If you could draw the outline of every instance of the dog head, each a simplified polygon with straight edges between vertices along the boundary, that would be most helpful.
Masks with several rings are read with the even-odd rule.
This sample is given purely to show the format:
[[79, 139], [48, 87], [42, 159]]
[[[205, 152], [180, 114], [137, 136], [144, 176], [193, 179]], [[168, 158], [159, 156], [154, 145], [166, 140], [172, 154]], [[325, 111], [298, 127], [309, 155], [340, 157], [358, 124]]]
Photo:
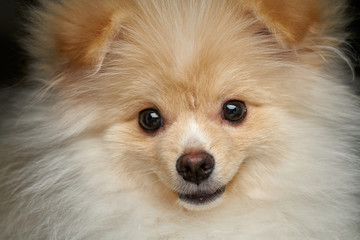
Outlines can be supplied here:
[[[109, 161], [117, 174], [121, 175], [133, 184], [156, 189], [161, 188], [173, 195], [177, 202], [189, 209], [201, 209], [213, 207], [229, 196], [254, 196], [268, 188], [275, 169], [283, 152], [287, 148], [289, 126], [284, 123], [286, 116], [284, 108], [294, 111], [301, 109], [297, 101], [307, 98], [295, 89], [307, 86], [294, 76], [301, 76], [310, 65], [312, 70], [321, 68], [321, 58], [314, 48], [326, 40], [318, 37], [325, 34], [329, 27], [322, 25], [322, 1], [244, 1], [127, 1], [84, 1], [78, 0], [44, 4], [51, 10], [36, 16], [38, 30], [33, 36], [42, 46], [33, 46], [29, 49], [39, 59], [45, 76], [54, 76], [50, 85], [58, 90], [68, 101], [69, 106], [76, 104], [93, 105], [99, 117], [93, 125], [103, 126], [104, 138], [111, 157]], [[294, 95], [289, 96], [289, 88]]]

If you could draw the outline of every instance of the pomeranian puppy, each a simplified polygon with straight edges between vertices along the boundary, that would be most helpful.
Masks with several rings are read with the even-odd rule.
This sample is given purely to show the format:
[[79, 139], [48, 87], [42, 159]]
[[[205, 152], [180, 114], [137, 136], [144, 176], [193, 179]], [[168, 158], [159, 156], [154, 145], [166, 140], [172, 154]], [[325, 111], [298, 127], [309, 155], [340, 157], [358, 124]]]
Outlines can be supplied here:
[[157, 239], [328, 240], [360, 240], [359, 154], [360, 117], [358, 99], [352, 91], [344, 62], [348, 62], [341, 49], [346, 39], [343, 1], [325, 0], [64, 0], [44, 1], [32, 11], [26, 48], [34, 59], [29, 76], [36, 86], [19, 97], [13, 107], [3, 112], [1, 139], [0, 204], [0, 239], [95, 239]]

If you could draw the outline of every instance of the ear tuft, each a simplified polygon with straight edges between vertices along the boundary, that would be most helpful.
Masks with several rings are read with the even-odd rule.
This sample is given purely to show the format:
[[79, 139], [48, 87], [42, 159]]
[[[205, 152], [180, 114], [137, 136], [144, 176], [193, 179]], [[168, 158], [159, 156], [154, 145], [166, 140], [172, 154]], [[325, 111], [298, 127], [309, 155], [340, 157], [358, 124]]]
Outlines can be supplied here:
[[283, 46], [290, 47], [301, 43], [313, 28], [315, 28], [319, 23], [321, 18], [320, 14], [321, 6], [320, 1], [308, 0], [244, 0], [245, 4], [256, 17], [259, 18], [274, 35]]
[[32, 55], [41, 62], [39, 64], [46, 66], [46, 70], [52, 72], [60, 72], [65, 69], [69, 70], [88, 69], [92, 72], [98, 71], [107, 52], [109, 44], [116, 36], [120, 34], [122, 26], [125, 24], [129, 11], [126, 9], [131, 1], [107, 1], [95, 0], [91, 1], [81, 0], [75, 0], [69, 1], [66, 0], [62, 1], [53, 1], [49, 2], [43, 1], [42, 7], [38, 11], [34, 11], [32, 31], [32, 39], [29, 45], [29, 50]]
[[100, 66], [106, 53], [107, 46], [109, 42], [119, 30], [120, 26], [117, 27], [118, 19], [112, 12], [106, 13], [106, 12], [93, 17], [91, 15], [83, 17], [80, 21], [75, 24], [62, 22], [61, 20], [53, 25], [57, 29], [55, 37], [55, 45], [60, 56], [66, 61], [67, 67], [73, 67], [77, 68], [87, 66]]

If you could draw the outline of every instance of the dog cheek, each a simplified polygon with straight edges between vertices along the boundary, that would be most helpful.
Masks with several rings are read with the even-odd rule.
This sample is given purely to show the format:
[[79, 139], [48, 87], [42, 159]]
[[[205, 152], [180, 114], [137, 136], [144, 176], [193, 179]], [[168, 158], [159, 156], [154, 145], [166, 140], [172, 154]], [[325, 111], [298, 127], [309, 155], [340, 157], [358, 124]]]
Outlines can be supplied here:
[[242, 177], [247, 168], [245, 167], [251, 162], [256, 162], [252, 165], [258, 166], [257, 162], [262, 158], [262, 161], [266, 161], [268, 151], [272, 149], [276, 141], [274, 137], [280, 133], [275, 129], [277, 128], [276, 117], [272, 116], [274, 111], [265, 107], [252, 107], [247, 116], [246, 115], [246, 120], [238, 125], [223, 124], [223, 134], [213, 135], [214, 140], [212, 148], [217, 159], [218, 169], [224, 181], [243, 181]]
[[273, 177], [277, 175], [279, 170], [286, 159], [285, 155], [289, 151], [288, 142], [291, 138], [289, 135], [290, 128], [286, 126], [292, 121], [286, 118], [286, 114], [282, 112], [280, 108], [275, 106], [264, 106], [254, 109], [248, 117], [247, 121], [247, 126], [240, 131], [236, 132], [232, 137], [236, 139], [243, 139], [237, 142], [236, 148], [243, 148], [244, 160], [233, 179], [232, 186], [235, 189], [242, 189], [243, 193], [252, 198], [261, 198], [265, 197], [264, 193], [269, 189]]
[[245, 157], [245, 153], [243, 148], [241, 144], [237, 144], [235, 139], [234, 139], [224, 132], [220, 133], [214, 133], [210, 136], [214, 139], [211, 146], [211, 150], [216, 160], [214, 175], [217, 181], [221, 182], [225, 184], [232, 180], [232, 179], [237, 173], [239, 168], [243, 162]]
[[130, 122], [128, 123], [123, 123], [114, 125], [107, 129], [104, 135], [104, 142], [106, 143], [106, 147], [109, 152], [110, 157], [111, 158], [105, 161], [110, 161], [115, 170], [121, 179], [125, 179], [126, 181], [130, 181], [137, 185], [154, 182], [154, 176], [157, 171], [157, 163], [155, 153], [155, 149], [156, 143], [149, 137], [144, 135], [141, 131], [137, 130], [137, 127], [134, 123]]

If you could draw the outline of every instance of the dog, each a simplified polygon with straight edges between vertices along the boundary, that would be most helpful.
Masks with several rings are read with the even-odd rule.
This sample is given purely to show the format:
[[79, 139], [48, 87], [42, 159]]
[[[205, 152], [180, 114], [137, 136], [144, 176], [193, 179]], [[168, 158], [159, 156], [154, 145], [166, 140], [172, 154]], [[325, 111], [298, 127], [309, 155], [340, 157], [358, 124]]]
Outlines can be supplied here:
[[0, 216], [0, 239], [167, 239], [320, 240], [360, 239], [359, 218], [359, 148], [360, 122], [359, 100], [351, 86], [351, 65], [345, 56], [344, 46], [347, 34], [344, 2], [332, 0], [178, 0], [68, 0], [43, 1], [29, 12], [28, 37], [23, 43], [33, 61], [29, 70], [30, 87], [16, 95], [14, 102], [3, 115], [1, 125]]

